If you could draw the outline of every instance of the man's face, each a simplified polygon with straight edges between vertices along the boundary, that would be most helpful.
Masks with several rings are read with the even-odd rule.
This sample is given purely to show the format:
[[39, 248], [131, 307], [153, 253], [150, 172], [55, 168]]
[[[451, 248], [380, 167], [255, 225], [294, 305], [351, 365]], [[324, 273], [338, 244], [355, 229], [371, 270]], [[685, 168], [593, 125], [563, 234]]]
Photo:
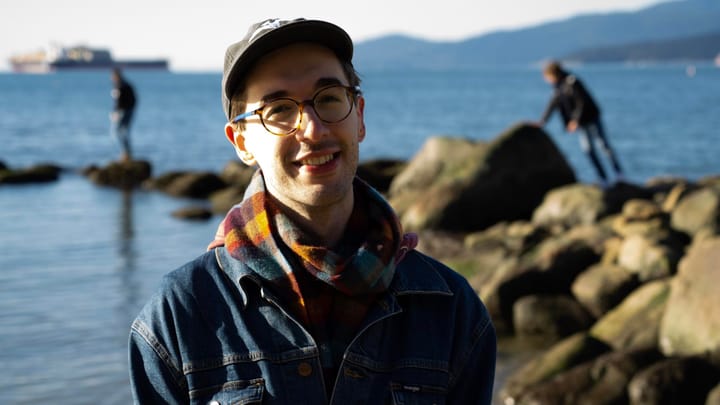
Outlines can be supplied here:
[[[365, 137], [365, 129], [363, 117], [364, 100], [359, 96], [348, 117], [340, 122], [330, 124], [322, 122], [311, 107], [305, 105], [300, 126], [294, 133], [282, 137], [271, 134], [262, 126], [258, 115], [247, 119], [243, 130], [234, 134], [231, 127], [226, 127], [226, 135], [233, 140], [243, 161], [248, 164], [257, 164], [262, 169], [268, 192], [286, 206], [297, 211], [311, 211], [315, 209], [327, 209], [352, 199], [352, 182], [358, 164], [359, 144]], [[280, 97], [286, 97], [299, 101], [311, 99], [317, 90], [333, 83], [345, 85], [349, 84], [338, 59], [330, 49], [315, 44], [301, 43], [282, 48], [262, 57], [247, 76], [246, 89], [247, 112], [259, 108], [267, 101]]]

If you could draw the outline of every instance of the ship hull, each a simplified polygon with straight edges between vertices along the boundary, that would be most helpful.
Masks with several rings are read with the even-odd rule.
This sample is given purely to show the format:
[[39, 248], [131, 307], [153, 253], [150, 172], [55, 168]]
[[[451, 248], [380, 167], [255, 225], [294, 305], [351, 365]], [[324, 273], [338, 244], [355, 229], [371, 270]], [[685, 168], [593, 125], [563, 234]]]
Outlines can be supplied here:
[[49, 64], [49, 70], [56, 72], [63, 71], [86, 70], [108, 70], [114, 68], [119, 68], [125, 70], [168, 70], [168, 62], [164, 60], [154, 60], [150, 61], [121, 61], [96, 63], [88, 62], [64, 61], [58, 61]]
[[157, 59], [115, 60], [109, 50], [101, 48], [90, 48], [82, 46], [70, 47], [55, 48], [48, 52], [43, 51], [10, 57], [10, 64], [13, 71], [20, 73], [46, 73], [68, 71], [109, 70], [113, 68], [132, 70], [169, 70], [169, 65], [166, 59]]

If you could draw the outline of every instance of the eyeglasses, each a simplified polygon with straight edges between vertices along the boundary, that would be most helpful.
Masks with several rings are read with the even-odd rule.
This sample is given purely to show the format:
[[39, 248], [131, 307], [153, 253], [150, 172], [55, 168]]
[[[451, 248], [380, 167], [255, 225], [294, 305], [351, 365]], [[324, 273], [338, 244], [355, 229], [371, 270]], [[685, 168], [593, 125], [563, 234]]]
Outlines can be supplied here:
[[360, 92], [360, 88], [356, 86], [331, 85], [318, 90], [310, 100], [299, 101], [289, 98], [280, 98], [273, 100], [254, 110], [240, 114], [233, 119], [231, 123], [236, 123], [253, 115], [258, 115], [264, 128], [271, 133], [278, 136], [285, 136], [294, 133], [300, 126], [302, 119], [302, 114], [305, 105], [312, 106], [317, 116], [322, 122], [331, 124], [342, 121], [350, 115], [356, 97]]

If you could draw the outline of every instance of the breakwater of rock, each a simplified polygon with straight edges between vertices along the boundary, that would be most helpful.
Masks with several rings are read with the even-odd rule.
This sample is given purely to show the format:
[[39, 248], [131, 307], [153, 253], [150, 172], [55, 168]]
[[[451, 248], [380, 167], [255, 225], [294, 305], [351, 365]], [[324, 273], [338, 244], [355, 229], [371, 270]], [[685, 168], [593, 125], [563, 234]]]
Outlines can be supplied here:
[[[538, 338], [545, 342], [538, 353], [498, 380], [498, 399], [506, 404], [605, 404], [720, 403], [720, 295], [715, 291], [720, 282], [720, 175], [701, 179], [655, 178], [641, 184], [619, 183], [607, 188], [577, 183], [573, 171], [547, 135], [539, 129], [519, 124], [488, 143], [443, 137], [431, 138], [409, 162], [381, 160], [363, 163], [357, 174], [385, 193], [407, 230], [420, 233], [420, 249], [438, 258], [465, 275], [487, 305], [499, 334], [534, 343]], [[240, 199], [254, 169], [231, 161], [221, 172], [173, 172], [153, 176], [150, 162], [135, 161], [83, 169], [83, 173], [96, 184], [119, 188], [140, 187], [192, 200], [188, 207], [172, 214], [183, 218], [204, 219], [223, 214]], [[51, 164], [15, 170], [0, 164], [0, 184], [57, 181], [63, 170]]]

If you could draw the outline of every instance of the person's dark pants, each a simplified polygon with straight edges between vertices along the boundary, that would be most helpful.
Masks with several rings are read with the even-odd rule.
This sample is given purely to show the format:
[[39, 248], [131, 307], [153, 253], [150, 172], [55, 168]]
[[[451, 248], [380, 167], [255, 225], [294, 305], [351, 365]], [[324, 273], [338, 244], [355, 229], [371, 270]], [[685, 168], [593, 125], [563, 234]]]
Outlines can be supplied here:
[[130, 126], [132, 119], [133, 114], [133, 110], [121, 110], [118, 111], [120, 115], [115, 132], [115, 134], [122, 149], [123, 154], [128, 157], [128, 158], [132, 156], [131, 152], [130, 135]]
[[589, 123], [582, 126], [582, 130], [579, 135], [580, 145], [582, 149], [591, 161], [601, 179], [606, 182], [607, 178], [605, 171], [598, 158], [595, 146], [596, 143], [610, 161], [617, 176], [622, 176], [622, 170], [620, 165], [605, 135], [603, 127], [600, 121], [597, 122]]

